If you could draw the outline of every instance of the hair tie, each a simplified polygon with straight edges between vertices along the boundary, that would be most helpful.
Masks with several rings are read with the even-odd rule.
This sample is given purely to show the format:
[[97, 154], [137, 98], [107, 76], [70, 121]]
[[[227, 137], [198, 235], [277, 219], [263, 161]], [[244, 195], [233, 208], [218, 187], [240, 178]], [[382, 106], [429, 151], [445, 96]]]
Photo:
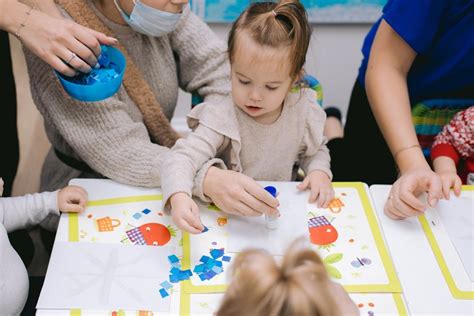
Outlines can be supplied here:
[[271, 12], [275, 18], [277, 15], [277, 14], [273, 9]]

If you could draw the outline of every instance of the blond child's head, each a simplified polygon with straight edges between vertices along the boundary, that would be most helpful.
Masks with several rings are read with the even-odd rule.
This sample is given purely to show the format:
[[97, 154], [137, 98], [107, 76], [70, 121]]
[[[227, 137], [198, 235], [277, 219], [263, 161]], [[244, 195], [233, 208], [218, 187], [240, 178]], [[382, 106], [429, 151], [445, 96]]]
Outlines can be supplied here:
[[262, 250], [248, 250], [236, 257], [232, 270], [233, 279], [225, 295], [216, 316], [259, 315], [271, 316], [294, 315], [308, 316], [329, 315], [358, 315], [358, 311], [355, 305], [341, 286], [331, 281], [320, 258], [314, 251], [310, 249], [308, 243], [300, 239], [292, 243], [279, 265], [271, 255]]
[[311, 35], [311, 30], [304, 7], [298, 0], [282, 0], [276, 3], [270, 2], [258, 2], [250, 5], [233, 24], [228, 40], [228, 52], [231, 65], [232, 89], [232, 94], [235, 104], [254, 119], [263, 123], [271, 123], [279, 117], [284, 99], [292, 86], [300, 76], [302, 72]]

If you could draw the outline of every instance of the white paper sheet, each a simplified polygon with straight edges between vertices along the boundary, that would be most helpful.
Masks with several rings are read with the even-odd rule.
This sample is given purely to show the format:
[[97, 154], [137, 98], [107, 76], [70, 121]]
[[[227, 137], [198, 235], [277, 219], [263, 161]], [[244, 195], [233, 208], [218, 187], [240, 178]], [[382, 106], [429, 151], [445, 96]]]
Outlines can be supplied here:
[[453, 196], [448, 200], [440, 200], [438, 205], [436, 208], [447, 232], [458, 254], [471, 281], [474, 281], [474, 200], [470, 196], [462, 196], [459, 198]]
[[292, 187], [290, 192], [287, 190], [282, 190], [278, 196], [280, 203], [279, 209], [281, 214], [279, 221], [278, 229], [271, 230], [266, 228], [264, 216], [254, 217], [230, 216], [227, 223], [229, 236], [228, 238], [227, 251], [235, 253], [250, 248], [255, 248], [264, 249], [273, 255], [283, 255], [288, 245], [297, 238], [303, 236], [308, 236], [306, 201], [308, 197], [308, 192], [300, 193], [297, 189]]
[[38, 303], [37, 308], [46, 309], [64, 309], [77, 308], [95, 310], [110, 310], [114, 309], [131, 310], [151, 310], [161, 312], [168, 312], [170, 308], [170, 296], [162, 299], [159, 291], [161, 282], [168, 279], [170, 268], [167, 257], [176, 252], [173, 247], [160, 247], [114, 244], [57, 242], [54, 246], [45, 281]]

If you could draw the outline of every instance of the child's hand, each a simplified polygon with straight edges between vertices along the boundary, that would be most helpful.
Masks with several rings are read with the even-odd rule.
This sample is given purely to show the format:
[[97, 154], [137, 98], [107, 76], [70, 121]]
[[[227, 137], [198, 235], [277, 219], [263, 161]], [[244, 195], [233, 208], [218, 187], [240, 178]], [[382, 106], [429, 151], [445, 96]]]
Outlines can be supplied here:
[[314, 170], [307, 175], [302, 183], [296, 187], [301, 190], [311, 189], [311, 193], [308, 202], [313, 203], [317, 201], [317, 206], [321, 208], [321, 207], [326, 208], [331, 200], [334, 198], [334, 191], [332, 187], [330, 179], [327, 174], [322, 171], [318, 170]]
[[67, 186], [59, 191], [57, 198], [59, 210], [62, 212], [81, 212], [85, 210], [88, 199], [87, 192], [83, 188], [78, 186], [71, 185]]
[[462, 187], [462, 182], [460, 178], [456, 173], [451, 172], [447, 171], [449, 172], [437, 172], [441, 179], [442, 185], [442, 190], [444, 195], [447, 200], [449, 200], [450, 196], [450, 189], [453, 188], [454, 192], [454, 194], [458, 197], [460, 196]]
[[457, 174], [457, 170], [455, 162], [450, 157], [444, 156], [440, 156], [433, 159], [433, 164], [434, 170], [441, 180], [443, 194], [446, 199], [450, 199], [450, 190], [452, 187], [456, 196], [460, 196], [461, 192], [462, 184], [461, 180]]
[[182, 192], [178, 192], [171, 196], [170, 200], [171, 208], [171, 212], [174, 223], [182, 230], [187, 231], [194, 234], [199, 234], [204, 230], [204, 226], [201, 222], [199, 214], [199, 209], [196, 203], [187, 194]]

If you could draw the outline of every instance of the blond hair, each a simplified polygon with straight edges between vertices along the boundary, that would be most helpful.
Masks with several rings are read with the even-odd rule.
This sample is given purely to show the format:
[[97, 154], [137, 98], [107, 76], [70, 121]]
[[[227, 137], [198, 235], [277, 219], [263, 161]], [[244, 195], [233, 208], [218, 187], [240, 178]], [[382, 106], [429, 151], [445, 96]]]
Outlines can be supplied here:
[[303, 68], [311, 36], [311, 27], [309, 24], [306, 11], [303, 5], [298, 0], [281, 0], [276, 3], [270, 2], [259, 2], [251, 4], [238, 18], [233, 24], [228, 39], [228, 51], [231, 64], [235, 56], [236, 39], [238, 38], [237, 34], [242, 31], [247, 32], [254, 41], [260, 45], [274, 48], [289, 47], [289, 59], [292, 63], [290, 70], [290, 77], [295, 78], [299, 75]]
[[232, 270], [234, 278], [225, 294], [223, 301], [216, 316], [259, 315], [271, 316], [296, 315], [320, 316], [325, 315], [339, 315], [339, 310], [330, 293], [330, 280], [320, 257], [304, 243], [301, 238], [292, 243], [285, 254], [281, 265], [277, 264], [274, 258], [264, 250], [247, 250], [236, 257]]

